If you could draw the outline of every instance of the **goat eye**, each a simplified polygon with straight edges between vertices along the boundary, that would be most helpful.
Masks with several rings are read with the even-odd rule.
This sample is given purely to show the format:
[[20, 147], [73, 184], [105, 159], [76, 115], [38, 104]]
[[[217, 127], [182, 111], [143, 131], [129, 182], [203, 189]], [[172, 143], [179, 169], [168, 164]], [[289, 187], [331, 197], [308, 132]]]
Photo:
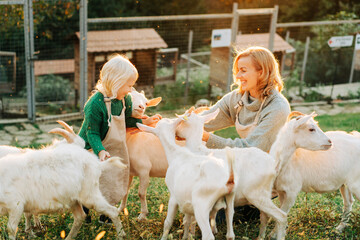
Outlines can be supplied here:
[[315, 132], [315, 130], [316, 129], [312, 128], [308, 130], [311, 132]]

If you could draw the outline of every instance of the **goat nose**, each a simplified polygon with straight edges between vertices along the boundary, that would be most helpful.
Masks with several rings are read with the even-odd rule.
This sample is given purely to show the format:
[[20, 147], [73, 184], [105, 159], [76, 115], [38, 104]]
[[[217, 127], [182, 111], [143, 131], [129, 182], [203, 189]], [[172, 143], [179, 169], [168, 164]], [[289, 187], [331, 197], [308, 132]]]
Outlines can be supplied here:
[[141, 105], [137, 106], [141, 109], [143, 109], [145, 108]]
[[330, 139], [328, 140], [329, 144], [332, 144], [332, 141]]

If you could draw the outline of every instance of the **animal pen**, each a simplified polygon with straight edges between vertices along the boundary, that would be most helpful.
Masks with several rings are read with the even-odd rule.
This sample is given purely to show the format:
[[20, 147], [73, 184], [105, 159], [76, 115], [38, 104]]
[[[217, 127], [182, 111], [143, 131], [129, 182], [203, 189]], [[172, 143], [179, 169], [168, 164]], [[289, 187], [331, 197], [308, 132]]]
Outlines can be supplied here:
[[[0, 19], [0, 53], [6, 53], [12, 56], [0, 55], [0, 79], [2, 103], [2, 118], [0, 123], [51, 120], [61, 118], [65, 120], [82, 117], [82, 109], [97, 79], [102, 64], [114, 53], [126, 54], [139, 70], [140, 76], [137, 88], [144, 88], [149, 94], [160, 84], [179, 82], [186, 86], [185, 91], [197, 81], [203, 85], [209, 84], [215, 89], [217, 83], [223, 95], [232, 83], [231, 64], [236, 47], [244, 47], [242, 37], [249, 37], [260, 41], [247, 44], [259, 44], [273, 50], [282, 66], [282, 72], [285, 80], [297, 78], [300, 74], [304, 85], [347, 83], [352, 72], [352, 82], [360, 81], [356, 51], [351, 47], [333, 51], [317, 43], [327, 41], [333, 32], [312, 38], [306, 48], [306, 37], [325, 25], [326, 29], [335, 28], [339, 25], [348, 27], [346, 34], [353, 34], [360, 30], [357, 25], [360, 20], [353, 20], [287, 23], [277, 23], [278, 7], [261, 9], [238, 9], [237, 4], [233, 4], [233, 11], [229, 13], [164, 16], [95, 18], [87, 18], [87, 0], [71, 1], [49, 1], [15, 0], [17, 1], [0, 1], [0, 12], [6, 12]], [[212, 31], [218, 29], [231, 29], [231, 42], [227, 48], [211, 48]], [[46, 11], [49, 16], [56, 14], [56, 10], [62, 11], [63, 18], [40, 19], [42, 12]], [[195, 99], [200, 97], [196, 92], [188, 94], [188, 98]], [[350, 74], [340, 78], [339, 72]], [[279, 40], [286, 48], [278, 47]], [[128, 42], [128, 46], [121, 42], [121, 38]], [[105, 32], [107, 37], [110, 41], [104, 41]], [[333, 61], [339, 64], [328, 66]], [[330, 63], [322, 63], [325, 59]], [[134, 34], [120, 34], [125, 32]], [[61, 86], [68, 86], [64, 90]], [[332, 67], [336, 65], [338, 69]]]

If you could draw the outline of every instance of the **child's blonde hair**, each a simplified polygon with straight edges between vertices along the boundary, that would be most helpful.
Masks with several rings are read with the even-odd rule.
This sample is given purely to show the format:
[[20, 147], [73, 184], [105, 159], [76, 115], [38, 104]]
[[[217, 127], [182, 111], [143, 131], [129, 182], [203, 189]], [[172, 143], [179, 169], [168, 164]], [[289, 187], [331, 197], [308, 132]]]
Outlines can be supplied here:
[[236, 79], [236, 75], [237, 75], [239, 71], [237, 62], [240, 58], [250, 56], [255, 67], [256, 71], [263, 71], [259, 78], [257, 84], [257, 90], [260, 94], [260, 98], [262, 99], [270, 94], [273, 89], [277, 89], [280, 93], [283, 88], [283, 82], [280, 75], [279, 66], [278, 62], [275, 58], [273, 54], [267, 49], [262, 47], [254, 46], [255, 47], [250, 47], [244, 50], [239, 52], [235, 58], [233, 64], [233, 71], [234, 85], [238, 85], [240, 94], [245, 92], [242, 90], [240, 81]]
[[118, 90], [125, 84], [130, 80], [138, 80], [138, 72], [134, 65], [125, 57], [118, 54], [116, 54], [109, 60], [104, 64], [100, 72], [99, 80], [94, 88], [99, 91], [108, 97], [112, 99], [116, 98]]

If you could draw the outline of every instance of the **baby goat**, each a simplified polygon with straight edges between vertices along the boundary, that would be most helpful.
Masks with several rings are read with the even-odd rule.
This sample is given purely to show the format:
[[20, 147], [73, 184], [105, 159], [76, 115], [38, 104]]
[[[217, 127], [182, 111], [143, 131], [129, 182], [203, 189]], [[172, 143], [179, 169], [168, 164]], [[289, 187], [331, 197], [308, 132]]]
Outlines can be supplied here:
[[[168, 163], [165, 154], [164, 150], [158, 137], [150, 133], [143, 132], [136, 128], [127, 129], [126, 140], [129, 155], [130, 167], [130, 176], [128, 190], [121, 203], [120, 210], [123, 211], [126, 205], [130, 185], [134, 176], [139, 176], [139, 188], [138, 190], [141, 203], [141, 212], [137, 219], [141, 220], [146, 219], [148, 212], [146, 197], [146, 191], [151, 177], [160, 177], [164, 178], [168, 167]], [[133, 88], [131, 92], [132, 100], [132, 116], [136, 118], [144, 118], [144, 113], [147, 107], [156, 106], [161, 101], [161, 97], [148, 100], [145, 96], [143, 92], [139, 93]]]
[[[277, 208], [271, 199], [273, 185], [276, 175], [275, 167], [276, 165], [275, 160], [268, 154], [257, 148], [251, 147], [249, 148], [231, 148], [235, 155], [234, 170], [238, 176], [235, 182], [235, 206], [241, 206], [251, 204], [257, 207], [261, 212], [260, 220], [261, 222], [260, 230], [258, 239], [264, 239], [265, 235], [268, 216], [273, 217], [277, 224], [275, 228], [278, 234], [278, 240], [282, 239], [285, 235], [286, 221], [286, 213]], [[214, 112], [204, 115], [197, 115], [190, 110], [180, 117], [184, 120], [177, 129], [177, 135], [186, 139], [186, 147], [195, 153], [205, 155], [213, 153], [216, 158], [226, 159], [226, 149], [209, 149], [202, 144], [202, 137], [204, 124], [215, 118], [219, 111], [219, 109]], [[215, 218], [215, 213], [212, 217]]]
[[[295, 119], [289, 120], [280, 131], [275, 142], [271, 148], [270, 154], [278, 159], [279, 163], [279, 171], [278, 176], [275, 182], [275, 187], [279, 194], [279, 198], [282, 210], [288, 213], [295, 202], [297, 196], [300, 191], [307, 192], [328, 193], [340, 189], [343, 198], [344, 208], [341, 222], [336, 229], [340, 232], [344, 229], [349, 219], [349, 215], [354, 201], [352, 193], [360, 200], [360, 164], [359, 160], [360, 152], [360, 138], [355, 136], [360, 133], [355, 132], [350, 134], [340, 131], [331, 131], [324, 134], [313, 119], [316, 114], [306, 115], [298, 112], [294, 112], [288, 117], [299, 116]], [[328, 150], [326, 151], [315, 151], [317, 150]]]
[[[208, 156], [196, 154], [183, 147], [179, 146], [175, 143], [175, 130], [181, 119], [172, 120], [163, 118], [165, 119], [160, 120], [155, 128], [153, 128], [137, 123], [138, 127], [142, 130], [150, 132], [158, 136], [164, 148], [169, 165], [166, 175], [165, 181], [170, 193], [167, 216], [164, 223], [164, 232], [161, 239], [166, 240], [178, 207], [185, 215], [185, 219], [188, 220], [194, 215], [202, 233], [202, 240], [215, 239], [209, 223], [209, 215], [214, 206], [225, 197], [227, 205], [226, 211], [228, 230], [226, 235], [227, 239], [235, 239], [232, 224], [232, 220], [234, 211], [233, 206], [234, 195], [233, 190], [235, 186], [234, 181], [235, 178], [232, 166], [233, 157], [229, 157], [227, 162], [209, 155]], [[190, 222], [186, 221], [183, 239], [187, 238], [189, 223]]]
[[10, 239], [16, 239], [16, 231], [23, 212], [32, 214], [47, 213], [62, 211], [64, 208], [72, 211], [74, 218], [74, 222], [71, 230], [66, 239], [73, 239], [76, 235], [80, 228], [85, 215], [82, 209], [82, 205], [91, 208], [110, 217], [114, 223], [119, 240], [125, 235], [118, 214], [118, 210], [109, 204], [102, 195], [99, 189], [99, 178], [103, 167], [110, 164], [114, 167], [124, 167], [119, 158], [113, 158], [101, 163], [96, 156], [84, 149], [85, 144], [83, 140], [73, 132], [71, 128], [63, 122], [59, 122], [64, 126], [66, 130], [58, 128], [51, 130], [50, 133], [56, 133], [65, 137], [67, 141], [56, 141], [51, 145], [39, 150], [30, 150], [23, 153], [9, 154], [0, 159], [0, 214], [9, 214], [7, 227]]

